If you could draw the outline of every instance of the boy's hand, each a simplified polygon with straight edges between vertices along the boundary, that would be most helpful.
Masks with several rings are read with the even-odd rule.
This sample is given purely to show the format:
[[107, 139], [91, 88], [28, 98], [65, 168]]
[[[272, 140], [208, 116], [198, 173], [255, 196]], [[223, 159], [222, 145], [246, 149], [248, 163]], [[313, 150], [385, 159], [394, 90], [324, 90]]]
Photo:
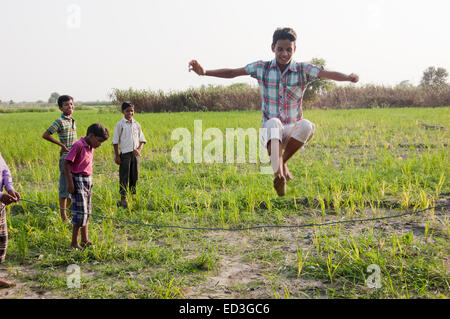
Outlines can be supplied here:
[[10, 190], [9, 192], [8, 190], [8, 194], [15, 199], [15, 202], [18, 203], [18, 202], [21, 198], [20, 194], [14, 190]]
[[206, 72], [205, 71], [201, 65], [196, 61], [198, 60], [193, 60], [189, 62], [189, 72], [193, 70], [193, 71], [199, 75], [205, 75]]
[[116, 155], [115, 159], [115, 163], [119, 165], [122, 163], [120, 156], [121, 155]]
[[140, 151], [141, 151], [139, 148], [135, 150], [134, 149], [133, 154], [135, 157], [140, 156]]
[[73, 181], [72, 181], [68, 183], [68, 192], [71, 194], [73, 194], [75, 190], [74, 191], [74, 186]]
[[66, 145], [62, 145], [61, 148], [60, 154], [62, 154], [66, 152], [69, 152], [69, 150]]
[[353, 73], [348, 76], [350, 82], [357, 83], [359, 80], [359, 76], [356, 74]]
[[16, 204], [18, 200], [16, 200], [16, 198], [7, 193], [3, 193], [3, 194], [0, 199], [0, 203], [1, 202], [6, 205], [8, 205], [15, 202]]

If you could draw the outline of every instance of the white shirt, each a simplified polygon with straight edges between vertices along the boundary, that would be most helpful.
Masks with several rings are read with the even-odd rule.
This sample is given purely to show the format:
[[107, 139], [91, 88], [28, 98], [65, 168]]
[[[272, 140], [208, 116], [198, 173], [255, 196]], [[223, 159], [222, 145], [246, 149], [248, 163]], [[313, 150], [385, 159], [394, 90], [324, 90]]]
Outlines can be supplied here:
[[146, 143], [146, 140], [142, 131], [141, 127], [137, 121], [132, 118], [129, 122], [124, 118], [116, 124], [112, 141], [112, 145], [119, 145], [119, 153], [128, 153], [133, 151], [137, 149], [141, 142]]

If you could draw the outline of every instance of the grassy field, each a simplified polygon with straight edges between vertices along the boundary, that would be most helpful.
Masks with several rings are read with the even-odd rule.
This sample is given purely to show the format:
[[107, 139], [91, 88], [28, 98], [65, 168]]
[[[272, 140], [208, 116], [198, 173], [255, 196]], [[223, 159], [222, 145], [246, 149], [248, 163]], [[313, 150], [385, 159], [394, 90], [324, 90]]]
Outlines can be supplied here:
[[[98, 121], [110, 129], [111, 138], [95, 151], [93, 213], [152, 224], [203, 227], [243, 227], [261, 225], [288, 225], [385, 216], [440, 205], [447, 207], [396, 219], [306, 228], [269, 228], [236, 232], [187, 230], [145, 227], [92, 217], [89, 232], [94, 245], [83, 251], [69, 251], [71, 225], [61, 222], [58, 211], [23, 202], [8, 208], [9, 243], [6, 262], [0, 266], [0, 276], [16, 283], [16, 288], [0, 290], [0, 298], [446, 298], [450, 297], [449, 280], [449, 150], [450, 107], [440, 108], [368, 109], [362, 110], [306, 110], [305, 117], [317, 125], [315, 138], [290, 161], [289, 169], [297, 177], [288, 183], [286, 197], [279, 199], [272, 187], [272, 175], [261, 175], [258, 164], [174, 164], [170, 153], [177, 141], [170, 140], [173, 129], [184, 127], [193, 132], [194, 120], [203, 120], [203, 129], [215, 127], [225, 133], [226, 128], [259, 128], [260, 112], [135, 114], [141, 124], [148, 142], [144, 147], [137, 198], [128, 209], [118, 208], [118, 167], [114, 163], [111, 142], [114, 125], [122, 115], [109, 109], [75, 111], [79, 137], [84, 136], [87, 126]], [[55, 206], [58, 198], [58, 147], [40, 138], [43, 132], [60, 113], [56, 112], [0, 114], [0, 151], [10, 167], [16, 187], [24, 199]], [[68, 288], [66, 269], [74, 263], [81, 269], [81, 288]], [[376, 274], [381, 281], [378, 289], [366, 284]], [[369, 265], [376, 265], [379, 273], [371, 273]]]

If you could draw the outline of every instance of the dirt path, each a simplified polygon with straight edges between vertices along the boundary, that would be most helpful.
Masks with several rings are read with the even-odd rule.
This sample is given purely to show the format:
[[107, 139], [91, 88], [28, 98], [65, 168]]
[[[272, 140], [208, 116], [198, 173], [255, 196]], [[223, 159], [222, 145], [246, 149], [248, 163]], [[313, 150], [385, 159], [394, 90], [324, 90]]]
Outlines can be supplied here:
[[[0, 299], [6, 299], [10, 298], [19, 299], [56, 299], [61, 298], [47, 291], [40, 289], [34, 284], [20, 278], [26, 275], [32, 275], [36, 272], [30, 267], [15, 267], [8, 271], [7, 267], [3, 265], [0, 265], [0, 278], [1, 278], [9, 282], [14, 283], [14, 287], [0, 289]], [[13, 271], [15, 275], [12, 274]]]

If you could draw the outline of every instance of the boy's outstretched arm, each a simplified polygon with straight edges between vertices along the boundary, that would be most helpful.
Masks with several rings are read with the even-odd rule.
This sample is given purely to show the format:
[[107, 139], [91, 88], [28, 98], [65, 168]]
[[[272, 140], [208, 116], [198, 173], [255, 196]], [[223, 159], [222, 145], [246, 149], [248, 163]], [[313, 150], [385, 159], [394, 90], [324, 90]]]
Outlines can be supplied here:
[[210, 76], [224, 78], [235, 78], [233, 77], [248, 75], [247, 70], [246, 72], [245, 67], [241, 68], [231, 69], [205, 70], [204, 69], [196, 60], [193, 60], [189, 62], [189, 71], [193, 71], [199, 75], [204, 76]]
[[330, 80], [341, 81], [347, 81], [351, 82], [356, 83], [359, 81], [359, 76], [356, 74], [352, 73], [348, 75], [338, 72], [331, 71], [321, 70], [318, 75], [319, 78], [330, 79]]

